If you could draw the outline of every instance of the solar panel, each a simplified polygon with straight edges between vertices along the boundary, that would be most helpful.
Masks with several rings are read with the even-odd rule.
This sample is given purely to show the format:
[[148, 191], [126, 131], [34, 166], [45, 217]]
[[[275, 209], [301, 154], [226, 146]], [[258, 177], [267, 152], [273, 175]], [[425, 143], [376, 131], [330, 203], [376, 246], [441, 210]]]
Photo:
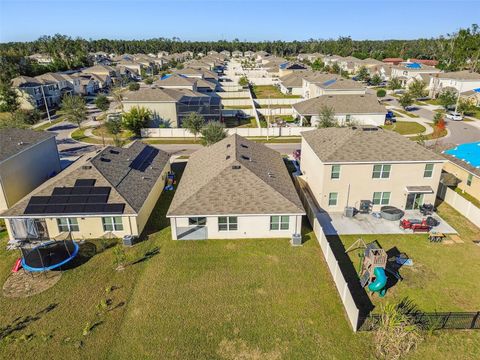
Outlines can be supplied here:
[[92, 188], [93, 187], [74, 187], [72, 190], [71, 194], [74, 195], [88, 195], [90, 192]]
[[64, 212], [65, 205], [46, 205], [44, 211], [44, 213], [49, 214], [63, 214]]
[[71, 192], [72, 188], [70, 187], [57, 187], [53, 189], [52, 195], [69, 195]]
[[111, 187], [92, 187], [91, 190], [90, 194], [93, 195], [106, 195], [108, 196], [110, 192]]
[[92, 196], [89, 196], [85, 202], [83, 203], [90, 203], [103, 204], [107, 203], [108, 197], [109, 196], [103, 195], [96, 195]]
[[50, 196], [32, 196], [29, 202], [29, 204], [33, 205], [37, 205], [44, 204], [42, 205], [48, 204]]
[[96, 181], [95, 179], [77, 179], [74, 186], [76, 187], [85, 186], [89, 187], [93, 187]]
[[66, 200], [68, 200], [64, 203], [73, 204], [83, 204], [87, 202], [88, 198], [88, 196], [69, 196], [71, 197], [66, 197]]
[[65, 204], [68, 202], [69, 196], [51, 196], [49, 199], [48, 204]]
[[84, 206], [84, 208], [85, 212], [90, 213], [103, 213], [104, 211], [105, 204], [88, 204]]
[[63, 210], [64, 213], [71, 213], [73, 214], [84, 213], [84, 208], [85, 206], [81, 204], [68, 204], [70, 205], [66, 205]]
[[112, 213], [119, 214], [123, 213], [124, 208], [125, 204], [107, 204], [105, 205], [104, 206], [104, 212], [107, 213]]
[[44, 213], [45, 205], [28, 205], [25, 210], [24, 213], [25, 214], [42, 214]]

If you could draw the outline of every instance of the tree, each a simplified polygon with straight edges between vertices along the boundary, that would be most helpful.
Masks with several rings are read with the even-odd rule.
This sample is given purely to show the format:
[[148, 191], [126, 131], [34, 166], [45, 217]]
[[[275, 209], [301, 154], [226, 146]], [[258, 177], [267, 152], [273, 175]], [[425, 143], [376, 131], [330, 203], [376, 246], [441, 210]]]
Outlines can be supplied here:
[[382, 89], [378, 89], [376, 93], [377, 95], [377, 97], [382, 97], [382, 98], [386, 96], [386, 90]]
[[216, 121], [212, 121], [207, 124], [203, 127], [201, 131], [202, 137], [202, 142], [205, 146], [209, 146], [220, 141], [226, 137], [227, 135], [224, 125]]
[[81, 123], [87, 119], [87, 109], [85, 101], [82, 97], [74, 95], [65, 95], [62, 101], [59, 113], [64, 116], [65, 120], [72, 123], [77, 124], [80, 129], [81, 127]]
[[95, 104], [99, 110], [103, 111], [104, 112], [108, 110], [109, 108], [110, 102], [106, 95], [100, 94], [95, 98]]
[[433, 123], [435, 126], [442, 120], [444, 120], [444, 114], [439, 112], [436, 112], [433, 119]]
[[249, 82], [247, 77], [245, 76], [241, 76], [238, 82], [238, 83], [240, 86], [245, 87], [249, 85]]
[[408, 87], [408, 91], [411, 95], [413, 98], [417, 99], [426, 96], [427, 92], [426, 91], [426, 85], [425, 81], [418, 79], [414, 79], [410, 84]]
[[410, 94], [410, 93], [407, 92], [403, 94], [398, 100], [400, 104], [403, 108], [405, 110], [413, 104], [413, 99]]
[[141, 134], [141, 129], [145, 127], [152, 118], [152, 114], [151, 111], [143, 107], [135, 107], [137, 106], [131, 108], [129, 112], [123, 113], [122, 118], [122, 126], [127, 129], [133, 132], [135, 135], [140, 136]]
[[323, 105], [320, 109], [319, 115], [319, 120], [317, 124], [318, 129], [319, 128], [323, 128], [336, 127], [338, 124], [335, 118], [335, 112], [333, 108], [334, 107], [329, 107], [325, 105]]
[[123, 141], [120, 139], [119, 134], [121, 133], [122, 129], [122, 120], [120, 116], [110, 116], [105, 123], [105, 126], [108, 132], [113, 135], [113, 138], [115, 146], [119, 147], [123, 145]]
[[128, 89], [131, 91], [136, 91], [140, 89], [140, 85], [138, 84], [139, 83], [133, 82], [128, 85]]
[[332, 73], [339, 74], [341, 70], [339, 64], [335, 62], [331, 67], [331, 71]]
[[382, 79], [380, 75], [376, 73], [370, 78], [370, 80], [369, 81], [371, 85], [376, 86], [380, 85], [382, 83]]
[[323, 61], [319, 59], [316, 59], [311, 65], [311, 69], [314, 71], [322, 71], [324, 69], [325, 65]]
[[476, 108], [474, 104], [470, 101], [466, 99], [460, 98], [458, 104], [457, 111], [463, 115], [464, 114], [471, 114], [475, 112]]
[[149, 85], [153, 84], [153, 80], [151, 77], [144, 80], [145, 84]]
[[355, 76], [360, 81], [368, 81], [370, 77], [369, 71], [368, 70], [365, 66], [361, 66], [357, 72]]
[[443, 117], [442, 117], [435, 123], [432, 136], [435, 139], [437, 139], [443, 136], [446, 129], [446, 123]]
[[19, 107], [18, 94], [16, 90], [12, 86], [11, 81], [0, 81], [0, 112], [7, 112], [14, 113]]
[[401, 81], [396, 77], [392, 77], [389, 81], [387, 87], [390, 90], [394, 90], [401, 89], [402, 87]]
[[27, 126], [25, 123], [25, 117], [22, 110], [11, 113], [10, 113], [5, 116], [0, 117], [0, 129], [7, 128], [26, 128]]
[[456, 104], [457, 99], [457, 95], [456, 91], [449, 89], [448, 89], [444, 91], [438, 96], [438, 100], [441, 105], [447, 110], [452, 106]]
[[116, 109], [120, 107], [123, 112], [123, 105], [122, 101], [123, 99], [123, 95], [121, 87], [117, 86], [113, 88], [112, 87], [111, 94], [112, 96], [116, 105]]
[[201, 133], [202, 128], [204, 127], [205, 123], [203, 116], [199, 115], [198, 113], [192, 112], [183, 120], [182, 125], [182, 127], [186, 129], [191, 133], [193, 134], [195, 139], [196, 143], [197, 135]]

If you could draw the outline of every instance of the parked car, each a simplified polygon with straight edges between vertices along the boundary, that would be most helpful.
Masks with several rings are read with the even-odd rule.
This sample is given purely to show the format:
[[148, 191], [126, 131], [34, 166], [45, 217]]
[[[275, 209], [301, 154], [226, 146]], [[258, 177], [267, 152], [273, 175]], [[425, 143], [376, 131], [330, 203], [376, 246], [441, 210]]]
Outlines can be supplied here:
[[449, 120], [458, 121], [462, 121], [463, 119], [463, 115], [457, 112], [451, 112], [447, 114], [446, 117]]

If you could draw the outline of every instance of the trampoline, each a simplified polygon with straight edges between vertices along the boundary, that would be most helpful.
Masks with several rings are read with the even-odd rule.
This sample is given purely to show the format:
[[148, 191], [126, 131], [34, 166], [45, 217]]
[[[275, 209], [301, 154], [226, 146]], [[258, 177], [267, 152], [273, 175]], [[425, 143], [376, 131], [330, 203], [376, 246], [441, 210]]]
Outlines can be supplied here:
[[77, 256], [79, 249], [79, 245], [72, 240], [67, 240], [57, 241], [54, 240], [45, 242], [32, 248], [21, 248], [23, 257], [21, 263], [24, 269], [31, 272], [39, 272], [51, 270], [58, 268], [69, 262]]

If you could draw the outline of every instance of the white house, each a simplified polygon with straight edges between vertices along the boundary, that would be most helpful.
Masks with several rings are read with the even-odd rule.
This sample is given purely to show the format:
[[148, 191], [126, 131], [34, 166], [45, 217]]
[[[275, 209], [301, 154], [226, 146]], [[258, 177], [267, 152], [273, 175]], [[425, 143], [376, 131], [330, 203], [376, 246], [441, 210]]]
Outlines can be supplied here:
[[167, 214], [170, 219], [173, 239], [178, 240], [261, 238], [289, 238], [294, 234], [300, 234], [302, 219], [305, 212], [283, 160], [280, 154], [262, 144], [251, 141], [237, 135], [232, 135], [224, 140], [195, 152], [190, 158]]
[[429, 85], [430, 97], [435, 97], [443, 91], [447, 87], [456, 89], [459, 93], [467, 92], [467, 91], [480, 89], [480, 74], [466, 70], [454, 72], [441, 73], [431, 77]]

